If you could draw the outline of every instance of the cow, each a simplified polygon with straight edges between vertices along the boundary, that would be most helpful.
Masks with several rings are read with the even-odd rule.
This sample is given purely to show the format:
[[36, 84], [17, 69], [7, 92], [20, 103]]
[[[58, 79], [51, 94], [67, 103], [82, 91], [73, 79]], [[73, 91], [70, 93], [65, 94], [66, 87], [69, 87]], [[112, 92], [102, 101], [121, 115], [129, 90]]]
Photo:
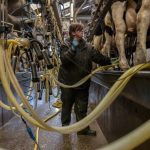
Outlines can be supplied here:
[[[135, 4], [134, 0], [128, 0], [128, 6], [126, 0], [117, 0], [113, 2], [111, 8], [112, 14], [112, 18], [114, 23], [115, 31], [115, 40], [116, 46], [118, 50], [119, 54], [119, 65], [121, 69], [125, 70], [129, 68], [129, 66], [125, 53], [125, 33], [127, 32], [131, 32], [135, 30], [136, 22], [136, 10], [135, 12], [136, 6], [136, 2]], [[125, 19], [124, 17], [125, 15]]]
[[135, 55], [135, 64], [145, 63], [147, 58], [146, 43], [147, 32], [150, 25], [150, 0], [142, 0], [142, 4], [140, 9], [137, 15], [137, 43]]
[[[125, 53], [125, 34], [129, 32], [131, 33], [133, 32], [137, 32], [137, 42], [135, 55], [134, 62], [135, 66], [137, 64], [146, 62], [146, 42], [147, 32], [150, 22], [150, 0], [142, 0], [141, 7], [138, 6], [139, 2], [138, 0], [115, 0], [112, 2], [111, 9], [111, 15], [108, 12], [104, 20], [106, 26], [111, 27], [109, 28], [113, 29], [113, 27], [110, 21], [111, 16], [114, 24], [115, 32], [115, 41], [119, 54], [119, 64], [121, 69], [125, 70], [129, 68], [129, 66]], [[106, 55], [106, 54], [109, 55], [108, 51], [109, 51], [113, 36], [111, 38], [111, 35], [106, 32], [105, 33], [105, 37], [106, 41], [102, 49], [102, 53]], [[139, 11], [138, 12], [138, 7], [139, 7]]]

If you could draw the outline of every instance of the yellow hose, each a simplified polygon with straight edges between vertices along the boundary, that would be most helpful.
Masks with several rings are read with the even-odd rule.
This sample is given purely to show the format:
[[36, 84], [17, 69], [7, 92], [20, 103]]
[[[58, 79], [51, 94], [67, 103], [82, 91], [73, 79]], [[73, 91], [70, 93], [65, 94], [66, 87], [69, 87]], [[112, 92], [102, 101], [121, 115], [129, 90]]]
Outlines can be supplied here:
[[116, 64], [112, 65], [104, 66], [98, 68], [93, 71], [88, 75], [86, 76], [82, 79], [73, 85], [67, 85], [60, 82], [56, 79], [56, 76], [58, 76], [54, 73], [55, 69], [51, 70], [53, 71], [49, 70], [49, 74], [52, 79], [60, 86], [66, 88], [74, 88], [79, 86], [83, 84], [84, 83], [94, 75], [92, 74], [94, 74], [100, 71], [107, 69], [116, 65]]
[[[20, 113], [20, 114], [26, 118], [27, 118], [27, 120], [31, 123], [36, 126], [39, 125], [39, 127], [43, 127], [37, 122], [36, 121], [36, 120], [31, 117], [28, 113], [26, 113], [18, 103], [15, 98], [11, 90], [6, 77], [4, 65], [4, 60], [3, 60], [5, 56], [3, 55], [4, 53], [1, 46], [0, 44], [0, 51], [1, 49], [0, 54], [0, 65], [1, 63], [0, 68], [1, 81], [4, 89], [8, 98], [9, 101], [10, 99], [10, 103], [12, 103]], [[13, 74], [15, 73], [11, 73], [9, 77]], [[8, 69], [7, 66], [6, 68]]]
[[51, 0], [47, 1], [49, 2], [48, 9], [51, 13], [52, 19], [53, 20], [55, 21], [52, 21], [56, 23], [56, 32], [57, 36], [61, 43], [63, 43], [62, 31], [61, 33], [60, 29], [58, 25], [58, 22], [55, 16], [53, 8], [51, 5]]
[[[33, 124], [40, 127], [44, 129], [47, 129], [44, 127], [48, 127], [44, 122], [43, 124], [43, 120], [42, 120], [38, 117], [36, 113], [30, 105], [25, 96], [24, 95], [24, 94], [16, 78], [9, 62], [8, 61], [7, 56], [6, 58], [4, 54], [4, 59], [7, 71], [8, 71], [8, 73], [10, 80], [11, 81], [13, 86], [15, 87], [13, 88], [17, 91], [16, 92], [22, 101], [24, 105], [29, 111], [30, 113], [30, 111], [33, 113], [31, 113], [33, 117], [37, 120], [39, 121], [37, 122], [32, 120], [35, 120], [30, 116], [29, 118], [26, 114], [25, 117], [27, 117], [27, 120], [31, 120], [29, 121], [33, 123], [31, 124]], [[24, 116], [23, 114], [27, 113], [26, 112], [25, 113], [23, 109], [23, 112], [21, 107], [20, 109], [20, 106], [16, 104], [19, 109], [19, 112], [22, 113], [23, 116]], [[6, 90], [4, 91], [7, 91], [8, 92], [8, 96], [10, 91], [11, 94], [11, 92], [9, 89], [8, 91]], [[0, 64], [3, 64], [3, 60], [2, 62], [3, 58], [1, 54], [2, 60], [1, 58], [2, 63]], [[50, 132], [51, 131], [51, 127], [49, 127]], [[4, 72], [3, 75], [5, 78]], [[3, 84], [4, 88], [6, 87]], [[7, 84], [5, 83], [7, 86], [8, 84], [7, 82]], [[6, 82], [8, 81], [6, 80], [5, 80]], [[3, 50], [2, 53], [3, 55]], [[9, 99], [12, 100], [14, 99]], [[9, 47], [10, 49], [10, 46]]]
[[[18, 81], [17, 81], [10, 65], [6, 57], [4, 57], [5, 62], [7, 67], [6, 68], [9, 73], [10, 81], [11, 79], [12, 84], [14, 87], [17, 93], [21, 99], [23, 103], [28, 109], [31, 113], [34, 118], [35, 119], [40, 123], [40, 127], [41, 125], [44, 127], [41, 127], [51, 131], [52, 129], [52, 128], [46, 125], [43, 121], [43, 120], [40, 119], [36, 113], [32, 108], [24, 96], [24, 95], [21, 88], [20, 87]], [[55, 130], [54, 128], [53, 130]]]
[[[0, 71], [2, 83], [8, 97], [11, 101], [12, 103], [18, 110], [29, 122], [46, 130], [52, 131], [51, 130], [60, 132], [66, 134], [73, 132], [78, 131], [86, 127], [87, 126], [99, 116], [115, 99], [123, 89], [133, 75], [140, 70], [144, 69], [145, 68], [150, 67], [150, 64], [141, 64], [133, 67], [124, 73], [119, 79], [112, 87], [105, 97], [103, 99], [93, 111], [86, 117], [80, 121], [74, 124], [67, 127], [50, 127], [45, 124], [29, 106], [28, 108], [28, 104], [26, 101], [26, 99], [22, 99], [27, 105], [27, 107], [31, 112], [32, 117], [25, 113], [15, 100], [15, 99], [11, 91], [6, 78], [5, 75], [6, 74], [4, 71], [4, 63], [3, 58], [5, 61], [6, 69], [7, 69], [9, 73], [10, 70], [11, 77], [9, 74], [9, 77], [11, 81], [14, 86], [15, 90], [18, 90], [19, 92], [18, 93], [22, 94], [19, 88], [19, 90], [18, 89], [18, 85], [20, 89], [20, 87], [19, 84], [16, 79], [11, 68], [9, 63], [7, 59], [4, 54], [4, 59], [3, 56], [3, 52], [4, 51], [0, 52]], [[150, 134], [146, 137], [149, 138]], [[144, 139], [145, 141], [146, 139], [146, 138]], [[1, 50], [1, 46], [0, 48]], [[129, 75], [130, 73], [130, 77]]]
[[13, 39], [9, 39], [7, 40], [0, 40], [0, 44], [1, 46], [3, 42], [6, 43], [6, 41], [8, 45], [11, 44], [17, 45], [21, 44], [17, 41]]
[[[5, 104], [0, 100], [0, 107], [1, 107], [7, 110], [13, 110], [11, 109], [16, 110], [16, 108], [14, 107], [9, 106]], [[21, 108], [23, 105], [24, 104], [20, 104]]]
[[[14, 107], [9, 106], [3, 103], [1, 99], [0, 101], [0, 107], [1, 107], [6, 110], [16, 110], [16, 108]], [[28, 98], [29, 96], [30, 98], [31, 92], [32, 91], [29, 91], [27, 95], [27, 100]], [[20, 105], [22, 108], [23, 104], [23, 103], [21, 103]], [[32, 84], [32, 83], [33, 82], [29, 83]], [[31, 88], [31, 85], [30, 86]]]
[[[25, 112], [21, 110], [20, 106], [16, 104], [17, 106], [18, 109], [19, 107], [19, 112], [25, 117], [28, 121], [36, 126], [43, 128], [43, 129], [51, 131], [51, 129], [52, 131], [52, 127], [50, 127], [43, 122], [43, 120], [41, 120], [33, 109], [30, 105], [26, 98], [25, 97], [21, 88], [14, 74], [10, 64], [8, 61], [7, 56], [6, 58], [4, 54], [4, 60], [6, 64], [6, 69], [7, 69], [10, 80], [11, 81], [13, 86], [14, 86], [14, 90], [15, 89], [17, 94], [18, 94], [24, 105], [28, 109], [29, 113], [30, 111], [31, 113], [34, 118], [30, 117], [32, 116], [28, 117], [28, 115], [24, 115], [22, 114], [25, 114]], [[9, 90], [7, 91], [6, 89], [4, 90], [6, 91], [9, 93], [10, 92], [11, 94], [11, 91]], [[8, 83], [6, 84], [6, 82], [4, 87], [5, 88]], [[35, 121], [33, 121], [33, 119], [37, 120], [37, 122]], [[4, 73], [3, 76], [5, 77]], [[12, 104], [14, 102], [13, 100]], [[53, 130], [57, 130], [55, 129], [53, 129]], [[5, 80], [6, 81], [7, 83], [7, 80]], [[12, 100], [14, 99], [9, 99]], [[2, 52], [3, 54], [3, 51]], [[2, 62], [3, 64], [3, 61]]]
[[37, 150], [38, 146], [37, 143], [38, 145], [39, 139], [39, 126], [36, 130], [36, 144], [34, 144], [34, 150]]
[[6, 49], [6, 54], [10, 63], [11, 63], [11, 59], [12, 49], [13, 46], [14, 45], [10, 44], [11, 45], [11, 49], [10, 47], [7, 51]]
[[135, 148], [139, 145], [143, 143], [150, 138], [150, 120], [148, 120], [148, 121], [130, 133], [111, 143], [109, 145], [102, 148], [97, 149], [99, 150], [130, 150]]
[[[8, 51], [5, 52], [8, 54], [9, 64], [10, 62], [12, 49], [13, 47], [13, 53], [16, 49], [18, 44], [20, 44], [15, 40], [10, 40], [10, 38], [7, 42], [9, 45]], [[16, 108], [11, 106], [9, 106], [5, 104], [1, 101], [0, 102], [0, 107], [1, 107], [7, 110], [16, 110]], [[31, 90], [30, 90], [27, 95], [27, 100], [28, 98], [31, 94]], [[32, 86], [32, 82], [30, 82], [30, 88]], [[22, 108], [23, 104], [23, 103], [21, 103], [20, 105]], [[17, 44], [17, 45], [13, 45], [16, 44]]]
[[[53, 118], [62, 111], [61, 110], [60, 108], [57, 112], [49, 116], [45, 119], [44, 118], [44, 122], [46, 122]], [[38, 146], [37, 143], [38, 145], [39, 137], [39, 128], [37, 128], [36, 131], [36, 144], [34, 146], [34, 150], [37, 150]]]
[[[62, 133], [66, 134], [70, 133], [74, 131], [78, 131], [84, 128], [93, 121], [99, 116], [100, 112], [102, 113], [102, 111], [108, 107], [106, 107], [108, 102], [109, 105], [112, 101], [113, 100], [118, 96], [119, 93], [117, 93], [117, 96], [114, 98], [110, 97], [112, 98], [110, 100], [109, 98], [106, 94], [106, 96], [102, 102], [104, 103], [100, 103], [95, 109], [96, 110], [92, 110], [94, 111], [90, 113], [92, 114], [90, 114], [82, 120], [74, 124], [67, 127], [51, 127], [51, 129], [48, 125], [48, 128], [46, 124], [46, 127], [43, 122], [42, 125], [45, 126], [46, 130], [56, 130]], [[128, 75], [128, 74], [132, 72], [132, 70], [136, 70], [142, 67], [140, 66], [142, 65], [137, 65], [139, 66], [133, 67], [134, 68], [128, 70], [123, 76], [123, 77]], [[37, 115], [33, 114], [32, 115], [34, 118], [35, 119], [38, 121], [40, 120], [39, 124], [41, 124], [42, 120], [41, 121], [39, 117], [38, 119], [38, 115], [37, 118], [35, 118], [36, 116]], [[120, 82], [119, 80], [115, 89], [116, 90], [119, 86], [118, 84], [122, 83], [121, 79]], [[142, 64], [143, 68], [148, 66], [146, 65], [148, 64], [144, 65]], [[131, 76], [127, 78], [128, 80], [132, 77]], [[107, 103], [105, 102], [107, 99]], [[125, 85], [124, 83], [123, 88]], [[114, 84], [113, 88], [115, 86]], [[15, 86], [17, 85], [16, 83]]]

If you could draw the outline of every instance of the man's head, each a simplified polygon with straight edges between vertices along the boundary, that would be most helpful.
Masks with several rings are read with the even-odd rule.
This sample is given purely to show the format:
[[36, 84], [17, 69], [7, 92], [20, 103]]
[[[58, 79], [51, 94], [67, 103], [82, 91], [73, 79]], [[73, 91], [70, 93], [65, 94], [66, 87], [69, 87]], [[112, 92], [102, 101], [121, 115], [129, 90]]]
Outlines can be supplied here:
[[84, 27], [83, 24], [79, 23], [74, 23], [70, 25], [69, 30], [69, 34], [71, 38], [75, 38], [80, 39], [82, 38], [84, 33], [83, 30]]

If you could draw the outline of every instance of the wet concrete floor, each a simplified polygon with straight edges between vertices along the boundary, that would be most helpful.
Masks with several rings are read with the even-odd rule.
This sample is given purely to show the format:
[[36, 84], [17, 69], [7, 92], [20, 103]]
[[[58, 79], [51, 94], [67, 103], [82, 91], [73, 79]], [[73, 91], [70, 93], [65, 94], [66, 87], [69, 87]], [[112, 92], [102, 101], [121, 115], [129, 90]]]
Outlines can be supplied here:
[[[74, 133], [68, 135], [64, 135], [59, 133], [53, 132], [48, 132], [41, 130], [39, 132], [39, 144], [40, 150], [93, 150], [107, 144], [107, 141], [96, 121], [95, 121], [90, 125], [91, 129], [98, 131], [97, 132], [97, 136], [94, 137], [90, 136], [78, 135]], [[25, 125], [20, 118], [14, 117], [0, 129], [0, 150], [33, 150], [34, 148], [34, 143], [31, 139], [26, 131], [26, 129]], [[50, 104], [50, 109], [48, 105], [49, 104], [42, 104], [42, 101], [39, 107], [37, 108], [37, 112], [40, 116], [45, 118], [51, 114], [52, 114], [58, 110], [58, 109], [51, 106], [51, 105], [54, 101], [53, 99]], [[50, 125], [61, 126], [60, 118], [60, 114], [59, 113], [58, 115], [47, 123]], [[72, 121], [71, 123], [75, 122], [75, 115], [73, 111], [72, 116]], [[37, 128], [30, 126], [31, 127], [32, 127], [33, 132], [35, 135], [35, 129]]]

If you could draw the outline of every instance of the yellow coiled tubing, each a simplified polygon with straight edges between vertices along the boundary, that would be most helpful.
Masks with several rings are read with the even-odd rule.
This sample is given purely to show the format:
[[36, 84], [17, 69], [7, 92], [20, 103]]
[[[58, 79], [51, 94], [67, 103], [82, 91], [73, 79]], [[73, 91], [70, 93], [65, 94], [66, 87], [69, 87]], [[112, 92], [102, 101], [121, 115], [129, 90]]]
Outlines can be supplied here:
[[[6, 92], [7, 96], [10, 101], [10, 102], [22, 116], [32, 124], [45, 130], [50, 131], [57, 131], [64, 134], [69, 134], [69, 133], [78, 131], [86, 127], [87, 126], [99, 116], [115, 99], [124, 88], [125, 86], [134, 74], [143, 69], [146, 68], [150, 67], [150, 64], [141, 64], [133, 67], [126, 71], [112, 87], [107, 94], [94, 110], [86, 117], [82, 120], [72, 125], [65, 127], [59, 127], [49, 126], [40, 118], [38, 116], [34, 110], [32, 108], [25, 97], [21, 88], [14, 74], [9, 61], [7, 57], [6, 58], [6, 53], [3, 51], [1, 45], [0, 47], [0, 71], [1, 81]], [[144, 136], [141, 141], [132, 142], [130, 141], [132, 140], [134, 141], [134, 138], [129, 140], [126, 139], [126, 136], [121, 142], [116, 144], [117, 143], [110, 145], [116, 147], [115, 150], [123, 149], [124, 144], [129, 144], [127, 148], [126, 146], [126, 150], [129, 149], [133, 148], [140, 144], [149, 138], [150, 138], [150, 131], [149, 127], [150, 125], [150, 121], [147, 121], [147, 122], [133, 133], [132, 132], [131, 136], [138, 132], [143, 133], [141, 134], [137, 134]], [[14, 87], [14, 88], [24, 104], [31, 114], [31, 116], [23, 110], [16, 100], [10, 88], [10, 86], [7, 80], [5, 69], [7, 70], [9, 79]], [[117, 145], [119, 148], [115, 146], [113, 145]], [[9, 48], [11, 47], [10, 45]]]

